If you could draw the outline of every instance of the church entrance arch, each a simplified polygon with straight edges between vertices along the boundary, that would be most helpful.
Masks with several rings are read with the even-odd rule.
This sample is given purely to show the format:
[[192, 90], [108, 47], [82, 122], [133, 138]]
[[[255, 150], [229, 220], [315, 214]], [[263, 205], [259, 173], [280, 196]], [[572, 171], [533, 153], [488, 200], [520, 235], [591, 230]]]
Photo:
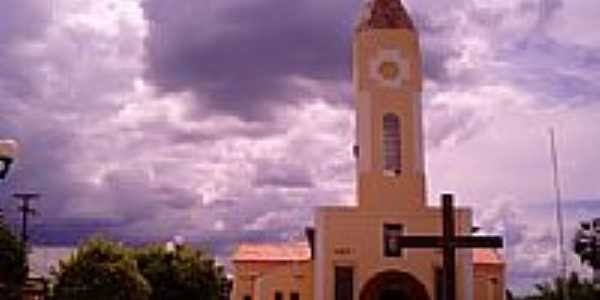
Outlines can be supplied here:
[[396, 271], [386, 271], [377, 274], [368, 281], [363, 287], [360, 293], [360, 300], [431, 300], [424, 285], [414, 277], [408, 273]]

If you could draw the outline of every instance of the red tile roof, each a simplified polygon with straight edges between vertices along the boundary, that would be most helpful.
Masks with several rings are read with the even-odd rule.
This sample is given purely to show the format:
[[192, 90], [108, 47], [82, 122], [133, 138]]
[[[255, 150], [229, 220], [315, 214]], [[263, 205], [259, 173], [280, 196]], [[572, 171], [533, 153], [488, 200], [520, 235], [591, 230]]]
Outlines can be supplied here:
[[[303, 261], [309, 261], [311, 258], [309, 243], [301, 242], [296, 243], [262, 244], [243, 244], [239, 245], [234, 254], [232, 260], [235, 262], [280, 262]], [[473, 249], [473, 264], [481, 264], [504, 265], [504, 260], [497, 251], [488, 249]]]
[[361, 19], [359, 22], [357, 29], [359, 31], [371, 29], [399, 29], [401, 28], [414, 30], [413, 23], [400, 0], [373, 0], [368, 2], [366, 6]]
[[255, 262], [259, 261], [264, 262], [275, 262], [298, 261], [307, 261], [311, 259], [311, 252], [308, 243], [304, 242], [300, 242], [296, 243], [264, 244], [243, 244], [237, 247], [232, 260], [235, 262]]
[[500, 265], [504, 265], [505, 263], [503, 259], [497, 251], [490, 249], [474, 249], [473, 252], [473, 263], [476, 264], [483, 264]]

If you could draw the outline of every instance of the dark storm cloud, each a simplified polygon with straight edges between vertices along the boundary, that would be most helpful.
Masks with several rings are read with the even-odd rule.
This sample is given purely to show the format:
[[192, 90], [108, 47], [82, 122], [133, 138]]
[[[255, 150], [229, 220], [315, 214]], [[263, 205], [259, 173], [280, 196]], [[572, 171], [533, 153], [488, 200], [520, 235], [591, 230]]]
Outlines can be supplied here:
[[350, 45], [352, 22], [357, 11], [359, 1], [344, 3], [337, 1], [339, 9], [329, 11], [315, 5], [315, 1], [297, 1], [289, 2], [273, 0], [238, 2], [226, 11], [212, 10], [209, 3], [204, 1], [189, 2], [181, 6], [178, 1], [148, 0], [144, 2], [145, 15], [152, 25], [146, 42], [149, 66], [146, 75], [165, 92], [191, 90], [200, 98], [208, 97], [204, 104], [211, 108], [237, 115], [247, 119], [263, 119], [273, 112], [271, 106], [295, 103], [310, 92], [291, 82], [292, 76], [300, 76], [311, 79], [337, 81], [350, 79]]
[[[93, 232], [102, 231], [124, 233], [137, 223], [155, 216], [160, 212], [184, 211], [196, 202], [187, 190], [155, 182], [139, 175], [149, 169], [151, 164], [139, 166], [134, 170], [123, 168], [105, 172], [99, 185], [90, 181], [90, 172], [118, 161], [131, 149], [116, 153], [111, 149], [117, 132], [104, 133], [107, 117], [118, 112], [119, 107], [115, 102], [115, 95], [131, 87], [134, 74], [131, 67], [123, 63], [115, 64], [114, 60], [122, 57], [108, 51], [108, 44], [118, 47], [128, 43], [132, 30], [123, 22], [119, 24], [120, 34], [115, 42], [91, 27], [61, 28], [58, 21], [50, 19], [52, 1], [3, 1], [0, 11], [0, 138], [14, 138], [20, 143], [20, 150], [16, 165], [7, 182], [3, 183], [0, 190], [1, 206], [5, 211], [8, 219], [14, 224], [18, 222], [17, 203], [9, 197], [12, 192], [38, 191], [43, 196], [32, 204], [39, 213], [34, 218], [34, 240], [44, 243], [57, 243], [77, 241]], [[93, 212], [91, 217], [81, 216], [83, 212]], [[99, 139], [109, 139], [110, 143], [98, 143]], [[34, 51], [43, 48], [43, 52]], [[85, 166], [92, 159], [91, 165]]]
[[97, 235], [101, 235], [114, 237], [118, 234], [119, 229], [127, 225], [127, 221], [123, 220], [106, 218], [97, 219], [91, 218], [63, 218], [61, 219], [46, 219], [42, 222], [33, 221], [30, 232], [32, 242], [37, 245], [48, 245], [52, 246], [73, 245], [78, 245], [91, 237]]
[[39, 1], [17, 0], [5, 0], [2, 4], [2, 10], [0, 10], [0, 16], [2, 20], [2, 27], [0, 27], [0, 40], [3, 44], [21, 39], [27, 39], [39, 35], [48, 19], [47, 8], [37, 3]]
[[446, 63], [448, 61], [459, 56], [459, 52], [449, 46], [455, 20], [440, 20], [435, 18], [437, 16], [418, 12], [415, 12], [413, 19], [419, 31], [420, 43], [423, 54], [423, 72], [426, 78], [435, 81], [447, 83], [451, 79]]
[[[23, 96], [30, 95], [33, 91], [33, 83], [28, 75], [29, 63], [18, 56], [19, 49], [15, 47], [18, 43], [36, 38], [42, 34], [49, 19], [49, 5], [45, 1], [23, 0], [3, 0], [1, 6], [0, 15], [0, 97], [4, 98], [14, 94]], [[1, 108], [5, 105], [0, 105], [0, 112], [5, 111]]]
[[[70, 170], [73, 164], [64, 153], [77, 153], [73, 145], [62, 138], [55, 136], [42, 137], [37, 135], [32, 140], [22, 140], [24, 153], [3, 192], [2, 199], [10, 199], [9, 192], [22, 191], [35, 191], [41, 193], [41, 198], [32, 204], [39, 213], [31, 220], [36, 224], [33, 228], [33, 241], [45, 244], [71, 244], [76, 243], [96, 233], [104, 233], [114, 237], [143, 236], [146, 232], [137, 231], [136, 226], [153, 220], [162, 214], [175, 214], [179, 211], [186, 211], [202, 199], [183, 188], [151, 182], [144, 174], [145, 169], [131, 170], [123, 169], [111, 172], [105, 175], [100, 185], [93, 185], [88, 182], [75, 179], [79, 177]], [[16, 210], [17, 201], [5, 201], [2, 205], [11, 223], [17, 223], [19, 216]], [[72, 212], [75, 207], [84, 207], [84, 213]], [[85, 217], [86, 212], [103, 217]], [[38, 146], [45, 147], [46, 151], [39, 151]]]
[[279, 163], [259, 163], [257, 166], [257, 176], [254, 181], [254, 185], [258, 187], [270, 187], [293, 188], [310, 188], [314, 186], [314, 183], [309, 172], [309, 170], [299, 165], [287, 164], [277, 162]]
[[[44, 196], [51, 196], [43, 201], [37, 201], [36, 207], [47, 215], [60, 215], [66, 200], [75, 199], [85, 190], [69, 171], [69, 155], [75, 152], [69, 136], [67, 133], [55, 127], [51, 129], [42, 129], [23, 131], [18, 130], [12, 131], [0, 130], [0, 135], [4, 136], [19, 137], [20, 149], [18, 160], [6, 184], [5, 192], [12, 191], [43, 191]], [[28, 121], [25, 117], [20, 121]], [[4, 203], [6, 207], [10, 203]], [[10, 133], [5, 135], [6, 131]]]
[[[354, 24], [361, 6], [361, 0], [324, 2], [315, 0], [297, 1], [264, 0], [260, 1], [226, 1], [230, 7], [224, 11], [214, 7], [216, 2], [204, 1], [187, 2], [181, 5], [179, 1], [146, 0], [143, 5], [146, 17], [151, 24], [149, 34], [146, 40], [148, 68], [145, 75], [164, 92], [193, 91], [201, 103], [209, 108], [239, 116], [245, 119], [259, 120], [268, 118], [276, 107], [297, 103], [307, 96], [323, 96], [323, 92], [300, 86], [292, 80], [295, 76], [319, 81], [324, 86], [351, 80], [351, 44]], [[439, 80], [446, 76], [445, 61], [455, 54], [440, 47], [442, 40], [433, 45], [426, 42], [425, 59], [425, 72], [428, 77]], [[422, 25], [426, 35], [440, 34], [424, 17], [417, 23]], [[341, 97], [348, 98], [348, 92], [343, 89], [336, 91]], [[351, 103], [350, 99], [342, 99], [346, 103]]]
[[511, 84], [524, 90], [530, 90], [543, 98], [545, 102], [554, 103], [560, 103], [572, 105], [582, 105], [597, 102], [600, 97], [599, 83], [594, 79], [600, 75], [600, 54], [594, 50], [560, 43], [545, 37], [541, 36], [532, 39], [527, 43], [498, 55], [505, 61], [510, 63], [494, 70], [491, 80], [502, 81], [507, 81]]

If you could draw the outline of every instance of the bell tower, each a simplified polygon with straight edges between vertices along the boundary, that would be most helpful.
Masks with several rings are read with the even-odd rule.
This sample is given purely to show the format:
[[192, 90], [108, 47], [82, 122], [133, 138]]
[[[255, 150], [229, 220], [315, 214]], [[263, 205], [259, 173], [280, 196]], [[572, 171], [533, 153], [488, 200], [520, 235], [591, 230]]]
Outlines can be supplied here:
[[355, 32], [353, 59], [353, 76], [357, 109], [357, 156], [358, 200], [360, 209], [380, 211], [406, 211], [417, 210], [425, 207], [425, 182], [421, 98], [422, 85], [421, 56], [417, 31], [400, 0], [372, 0], [365, 5]]

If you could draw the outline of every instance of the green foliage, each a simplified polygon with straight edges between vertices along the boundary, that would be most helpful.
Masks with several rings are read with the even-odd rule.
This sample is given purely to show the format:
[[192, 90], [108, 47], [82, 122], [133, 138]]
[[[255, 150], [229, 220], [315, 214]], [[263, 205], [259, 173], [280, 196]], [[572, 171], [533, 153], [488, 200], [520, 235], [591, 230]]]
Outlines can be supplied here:
[[12, 233], [8, 227], [7, 224], [0, 220], [0, 282], [3, 286], [0, 290], [1, 294], [5, 295], [6, 299], [10, 300], [15, 299], [20, 299], [20, 294], [21, 286], [23, 285], [27, 275], [28, 274], [20, 241]]
[[507, 289], [505, 292], [505, 299], [508, 300], [514, 300], [515, 298], [511, 290]]
[[221, 285], [224, 275], [221, 268], [216, 267], [215, 261], [204, 252], [184, 245], [174, 253], [169, 253], [161, 246], [149, 246], [138, 250], [134, 250], [115, 243], [100, 239], [93, 239], [84, 244], [65, 262], [61, 262], [58, 271], [54, 272], [55, 284], [53, 291], [53, 300], [179, 300], [188, 299], [217, 300], [219, 296]]
[[58, 300], [145, 300], [149, 299], [151, 292], [151, 287], [139, 272], [131, 250], [116, 243], [100, 239], [92, 239], [84, 244], [65, 262], [61, 262], [58, 270], [54, 275], [56, 282], [53, 292], [53, 299]]
[[149, 246], [140, 250], [136, 254], [136, 258], [140, 270], [144, 277], [148, 280], [152, 287], [153, 291], [150, 299], [155, 300], [168, 300], [191, 299], [216, 300], [219, 295], [221, 281], [224, 276], [222, 270], [216, 267], [214, 260], [203, 252], [186, 246], [180, 248], [174, 253], [167, 253], [163, 246]]
[[[594, 288], [593, 283], [589, 280], [580, 278], [577, 273], [573, 272], [569, 277], [567, 283], [569, 294], [569, 300], [596, 300], [600, 299], [600, 290]], [[524, 300], [562, 300], [562, 297], [564, 285], [564, 280], [561, 278], [556, 278], [551, 282], [546, 282], [535, 285], [536, 293], [535, 295], [527, 296], [519, 299]]]

